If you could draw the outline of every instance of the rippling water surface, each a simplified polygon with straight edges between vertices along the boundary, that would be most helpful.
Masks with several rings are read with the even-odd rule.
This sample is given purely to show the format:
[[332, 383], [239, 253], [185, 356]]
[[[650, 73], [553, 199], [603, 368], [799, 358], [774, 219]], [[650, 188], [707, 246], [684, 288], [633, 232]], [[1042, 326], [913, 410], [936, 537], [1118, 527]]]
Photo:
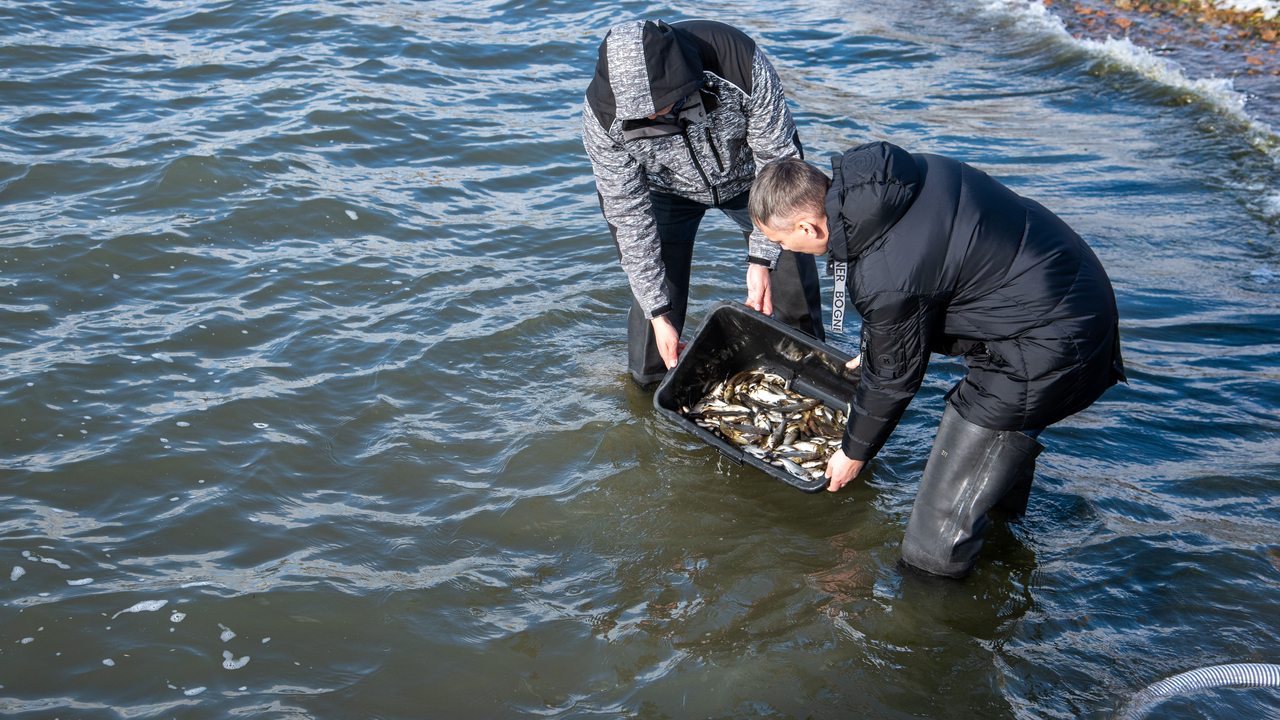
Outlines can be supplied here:
[[[1276, 137], [1230, 92], [1147, 67], [1106, 47], [1075, 42], [1041, 12], [961, 0], [722, 2], [269, 2], [13, 0], [0, 7], [0, 296], [0, 713], [33, 718], [189, 717], [1105, 718], [1147, 684], [1203, 664], [1280, 661], [1280, 176]], [[812, 159], [876, 138], [966, 159], [1061, 214], [1094, 245], [1116, 284], [1131, 382], [1050, 431], [1030, 514], [996, 526], [982, 561], [966, 583], [920, 583], [895, 569], [899, 545], [946, 391], [962, 367], [941, 357], [894, 439], [861, 479], [839, 494], [808, 495], [718, 459], [717, 452], [665, 422], [624, 375], [627, 287], [599, 212], [578, 131], [580, 105], [604, 28], [626, 17], [731, 21], [754, 35], [779, 67]], [[695, 321], [716, 299], [741, 297], [740, 235], [726, 218], [708, 216], [696, 258]], [[1208, 692], [1164, 704], [1163, 717], [1280, 716], [1275, 690]]]

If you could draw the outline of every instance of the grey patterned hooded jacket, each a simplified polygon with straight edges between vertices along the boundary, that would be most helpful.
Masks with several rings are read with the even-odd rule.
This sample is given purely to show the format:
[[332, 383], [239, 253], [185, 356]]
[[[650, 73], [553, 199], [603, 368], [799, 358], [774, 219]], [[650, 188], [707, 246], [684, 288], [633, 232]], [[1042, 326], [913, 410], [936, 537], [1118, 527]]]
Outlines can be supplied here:
[[[582, 115], [584, 147], [591, 160], [605, 218], [615, 230], [620, 259], [634, 294], [650, 319], [670, 310], [658, 235], [649, 196], [650, 190], [678, 195], [708, 205], [718, 205], [750, 189], [757, 167], [783, 157], [803, 155], [777, 72], [750, 38], [733, 27], [714, 21], [657, 22], [635, 21], [613, 27], [600, 46], [595, 75], [588, 89]], [[773, 268], [781, 249], [755, 230], [749, 240], [749, 261]], [[651, 120], [647, 117], [674, 103], [675, 110]]]

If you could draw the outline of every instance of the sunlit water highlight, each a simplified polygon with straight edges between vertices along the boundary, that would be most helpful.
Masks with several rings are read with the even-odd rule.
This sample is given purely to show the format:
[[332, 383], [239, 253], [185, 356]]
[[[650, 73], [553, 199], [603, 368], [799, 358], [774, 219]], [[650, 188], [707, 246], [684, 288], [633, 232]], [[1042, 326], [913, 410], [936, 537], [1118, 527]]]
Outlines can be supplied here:
[[[0, 9], [0, 348], [0, 493], [0, 712], [23, 717], [877, 717], [1107, 717], [1148, 683], [1205, 664], [1280, 661], [1280, 200], [1275, 137], [1226, 86], [1181, 80], [1131, 47], [1075, 42], [1035, 7], [977, 2], [590, 3], [522, 2], [152, 2], [13, 2]], [[996, 525], [982, 563], [964, 584], [919, 583], [894, 567], [916, 484], [958, 364], [940, 357], [898, 433], [864, 477], [840, 494], [807, 495], [736, 466], [664, 421], [624, 376], [626, 285], [598, 211], [577, 114], [603, 29], [625, 17], [726, 19], [758, 38], [783, 76], [811, 159], [875, 138], [968, 160], [1062, 215], [1095, 247], [1116, 284], [1130, 383], [1042, 437], [1048, 445], [1028, 517]], [[741, 296], [740, 235], [726, 218], [708, 217], [695, 260], [694, 320], [716, 300]], [[1280, 717], [1274, 690], [1208, 692], [1161, 705], [1162, 717]]]

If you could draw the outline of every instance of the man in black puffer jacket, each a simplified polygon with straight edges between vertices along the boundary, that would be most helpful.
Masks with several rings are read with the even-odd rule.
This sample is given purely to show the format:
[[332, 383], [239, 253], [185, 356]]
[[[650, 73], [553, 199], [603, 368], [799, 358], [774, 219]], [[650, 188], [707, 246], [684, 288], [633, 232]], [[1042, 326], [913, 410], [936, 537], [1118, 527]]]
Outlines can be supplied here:
[[969, 373], [947, 394], [947, 405], [921, 482], [902, 549], [904, 563], [935, 574], [960, 577], [971, 570], [985, 537], [988, 510], [998, 505], [1019, 513], [1025, 510], [1036, 458], [1043, 447], [1035, 438], [1044, 428], [1088, 407], [1123, 376], [1115, 296], [1096, 254], [1061, 220], [1037, 202], [1019, 196], [974, 167], [939, 155], [910, 153], [888, 142], [866, 144], [832, 158], [833, 179], [803, 160], [782, 159], [762, 169], [752, 187], [750, 209], [753, 221], [770, 240], [789, 250], [819, 255], [829, 251], [838, 278], [847, 267], [846, 289], [863, 322], [859, 361], [863, 371], [841, 447], [828, 464], [829, 490], [836, 491], [848, 483], [883, 446], [920, 386], [932, 351], [964, 358]]

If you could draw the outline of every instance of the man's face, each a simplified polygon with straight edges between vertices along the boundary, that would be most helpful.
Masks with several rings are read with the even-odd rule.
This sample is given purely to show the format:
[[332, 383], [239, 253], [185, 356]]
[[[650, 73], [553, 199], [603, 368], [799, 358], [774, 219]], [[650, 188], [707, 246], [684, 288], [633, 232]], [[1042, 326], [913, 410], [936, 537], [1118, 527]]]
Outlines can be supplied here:
[[757, 226], [770, 241], [777, 243], [787, 250], [797, 253], [804, 253], [814, 255], [821, 255], [827, 252], [826, 218], [822, 218], [820, 227], [817, 219], [811, 219], [798, 220], [790, 230], [781, 230], [757, 224]]

